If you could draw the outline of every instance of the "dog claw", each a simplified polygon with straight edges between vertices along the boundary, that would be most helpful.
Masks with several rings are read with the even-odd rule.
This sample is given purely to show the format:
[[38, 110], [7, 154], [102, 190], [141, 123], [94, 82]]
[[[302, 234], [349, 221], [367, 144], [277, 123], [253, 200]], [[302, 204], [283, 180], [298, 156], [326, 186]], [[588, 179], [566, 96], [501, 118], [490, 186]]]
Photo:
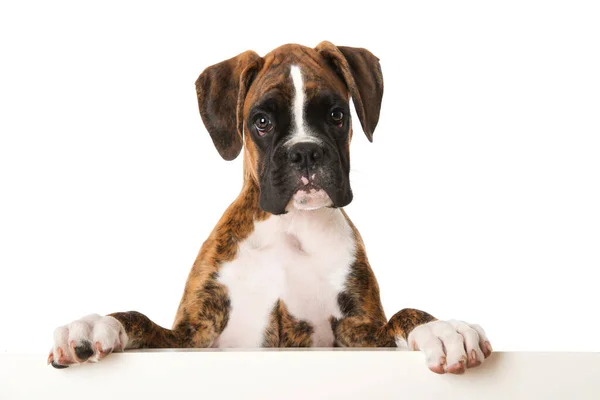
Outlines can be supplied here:
[[467, 367], [470, 368], [476, 367], [480, 365], [481, 363], [482, 362], [478, 360], [476, 351], [473, 349], [468, 360]]
[[489, 357], [491, 354], [493, 350], [491, 345], [489, 341], [487, 341], [484, 343], [484, 347], [482, 350], [484, 354], [485, 358]]
[[464, 373], [466, 368], [465, 367], [466, 361], [467, 360], [463, 359], [458, 362], [448, 367], [447, 368], [447, 372], [454, 374], [462, 374]]
[[63, 365], [59, 364], [54, 361], [51, 361], [51, 364], [54, 368], [59, 369], [64, 369], [69, 367], [67, 365]]

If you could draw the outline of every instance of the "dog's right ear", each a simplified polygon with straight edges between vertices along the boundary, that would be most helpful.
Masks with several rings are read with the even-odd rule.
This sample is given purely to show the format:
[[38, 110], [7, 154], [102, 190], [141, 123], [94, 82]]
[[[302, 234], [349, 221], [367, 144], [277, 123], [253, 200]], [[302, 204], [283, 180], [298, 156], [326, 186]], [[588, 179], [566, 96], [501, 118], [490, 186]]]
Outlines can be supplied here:
[[206, 68], [197, 79], [196, 88], [200, 114], [216, 148], [221, 156], [226, 160], [233, 160], [238, 156], [242, 148], [243, 128], [243, 107], [247, 92], [250, 85], [263, 64], [263, 59], [253, 51], [246, 51], [240, 55]]

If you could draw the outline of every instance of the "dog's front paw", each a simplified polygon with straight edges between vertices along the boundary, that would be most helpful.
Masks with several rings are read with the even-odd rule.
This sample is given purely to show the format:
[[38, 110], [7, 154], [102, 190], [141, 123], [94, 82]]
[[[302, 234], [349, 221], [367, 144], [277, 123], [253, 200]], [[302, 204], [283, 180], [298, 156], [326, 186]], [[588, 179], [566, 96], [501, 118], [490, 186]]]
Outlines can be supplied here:
[[471, 324], [456, 320], [434, 321], [416, 327], [408, 336], [408, 344], [414, 350], [424, 351], [429, 369], [434, 372], [442, 374], [447, 372], [455, 374], [463, 374], [466, 368], [479, 366], [492, 352], [492, 347], [484, 331], [479, 325]]
[[93, 314], [75, 321], [67, 325], [59, 327], [54, 331], [54, 345], [48, 357], [48, 363], [57, 368], [65, 368], [70, 365], [88, 362], [97, 362], [112, 352], [124, 350], [127, 344], [128, 338], [122, 324], [115, 317]]

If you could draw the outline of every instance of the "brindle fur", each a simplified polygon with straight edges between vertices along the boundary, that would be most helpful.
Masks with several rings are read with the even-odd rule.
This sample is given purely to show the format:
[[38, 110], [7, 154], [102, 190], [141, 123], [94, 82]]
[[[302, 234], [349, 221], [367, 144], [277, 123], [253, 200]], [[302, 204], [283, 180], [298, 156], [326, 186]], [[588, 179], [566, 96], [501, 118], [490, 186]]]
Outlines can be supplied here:
[[313, 328], [308, 322], [297, 319], [289, 313], [283, 301], [279, 300], [275, 305], [271, 313], [269, 324], [265, 331], [262, 347], [311, 347]]
[[358, 231], [344, 212], [348, 222], [352, 228], [355, 237], [356, 245], [355, 259], [346, 282], [346, 290], [338, 294], [338, 302], [343, 316], [341, 320], [332, 318], [331, 323], [335, 339], [334, 346], [347, 347], [396, 347], [396, 338], [401, 337], [406, 340], [409, 333], [417, 326], [435, 320], [432, 316], [422, 311], [411, 309], [404, 309], [395, 314], [388, 322], [385, 315], [380, 299], [378, 284], [367, 258], [364, 243]]

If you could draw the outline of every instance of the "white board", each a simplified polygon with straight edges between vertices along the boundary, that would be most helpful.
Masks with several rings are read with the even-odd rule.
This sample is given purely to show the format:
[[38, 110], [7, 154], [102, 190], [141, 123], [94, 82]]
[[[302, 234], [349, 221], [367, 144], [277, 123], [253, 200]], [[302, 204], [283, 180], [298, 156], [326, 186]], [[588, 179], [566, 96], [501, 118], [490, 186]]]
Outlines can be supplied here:
[[46, 354], [30, 355], [8, 354], [0, 355], [0, 400], [23, 399], [166, 399], [335, 399], [554, 399], [600, 399], [600, 353], [494, 353], [483, 365], [460, 376], [434, 374], [426, 368], [422, 353], [391, 350], [339, 350], [249, 350], [245, 351], [199, 350], [176, 351], [172, 350], [133, 351], [112, 355], [98, 364], [79, 366], [58, 370], [46, 365]]

